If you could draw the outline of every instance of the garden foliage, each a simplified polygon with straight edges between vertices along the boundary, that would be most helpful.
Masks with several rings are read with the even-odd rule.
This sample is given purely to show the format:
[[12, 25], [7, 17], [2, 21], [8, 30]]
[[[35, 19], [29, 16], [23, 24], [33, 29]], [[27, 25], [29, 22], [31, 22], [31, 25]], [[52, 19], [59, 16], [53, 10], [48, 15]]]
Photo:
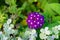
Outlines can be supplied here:
[[[60, 38], [60, 32], [59, 34], [60, 30], [59, 27], [60, 29], [60, 0], [0, 0], [0, 40], [43, 40], [41, 39], [47, 40], [45, 39], [50, 40], [59, 40]], [[38, 12], [42, 15], [44, 16], [44, 26], [43, 24], [42, 28], [34, 29], [30, 29], [28, 26], [27, 22], [26, 21], [28, 17], [28, 14], [31, 12]], [[45, 29], [46, 32], [44, 32]], [[49, 36], [46, 36], [47, 35]], [[55, 38], [52, 38], [53, 37]]]

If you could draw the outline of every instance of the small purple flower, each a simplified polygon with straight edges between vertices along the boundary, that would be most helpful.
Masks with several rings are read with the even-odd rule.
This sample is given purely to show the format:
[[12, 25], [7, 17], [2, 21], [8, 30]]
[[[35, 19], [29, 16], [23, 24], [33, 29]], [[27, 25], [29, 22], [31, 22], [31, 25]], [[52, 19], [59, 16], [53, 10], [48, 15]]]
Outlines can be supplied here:
[[28, 16], [27, 21], [27, 25], [28, 23], [29, 28], [33, 29], [37, 29], [42, 27], [44, 23], [44, 16], [41, 15], [37, 12], [31, 12]]

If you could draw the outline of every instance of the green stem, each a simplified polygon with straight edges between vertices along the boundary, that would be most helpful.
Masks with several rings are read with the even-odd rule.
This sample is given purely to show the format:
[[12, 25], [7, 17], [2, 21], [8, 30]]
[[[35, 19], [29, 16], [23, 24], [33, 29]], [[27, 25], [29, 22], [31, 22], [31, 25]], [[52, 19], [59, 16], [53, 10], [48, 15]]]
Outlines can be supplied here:
[[37, 32], [37, 36], [36, 40], [40, 40], [39, 33], [40, 35], [40, 29], [37, 29], [36, 32]]

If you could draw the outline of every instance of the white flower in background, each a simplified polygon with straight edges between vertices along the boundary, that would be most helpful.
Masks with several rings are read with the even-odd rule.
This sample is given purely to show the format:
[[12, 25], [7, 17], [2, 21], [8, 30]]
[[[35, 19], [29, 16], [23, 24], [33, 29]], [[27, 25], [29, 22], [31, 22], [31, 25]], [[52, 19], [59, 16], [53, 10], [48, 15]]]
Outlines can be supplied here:
[[1, 37], [3, 33], [2, 32], [1, 30], [0, 32], [0, 37]]
[[[55, 29], [60, 30], [60, 25], [56, 26], [55, 25]], [[53, 26], [53, 28], [54, 28], [54, 27]]]
[[[40, 31], [41, 32], [39, 36], [40, 36], [41, 39], [53, 40], [54, 40], [54, 38], [58, 39], [59, 37], [59, 35], [60, 25], [53, 27], [52, 28], [51, 32], [48, 27], [45, 27], [45, 29], [42, 28]], [[52, 34], [52, 36], [49, 35]], [[53, 34], [54, 32], [54, 36]]]
[[35, 36], [32, 36], [28, 39], [31, 40], [36, 40]]
[[2, 39], [3, 40], [7, 40], [9, 38], [4, 36]]
[[20, 37], [18, 37], [18, 40], [22, 40], [22, 38]]
[[5, 23], [4, 24], [3, 26], [4, 28], [9, 27], [9, 24]]
[[13, 28], [14, 26], [14, 24], [10, 24], [10, 27]]
[[[45, 27], [43, 30], [43, 28], [39, 31], [42, 33], [39, 34], [40, 38], [46, 40], [46, 39], [49, 40], [54, 40], [54, 38], [58, 39], [59, 37], [58, 33], [59, 35], [60, 25], [57, 26], [53, 27], [52, 26], [52, 31], [50, 31], [48, 27]], [[15, 34], [13, 35], [17, 34], [18, 30], [11, 29], [15, 26], [12, 24], [11, 25], [11, 21], [13, 20], [9, 19], [6, 21], [8, 22], [3, 25], [4, 29], [3, 27], [4, 33], [4, 35], [0, 30], [0, 34], [1, 40], [8, 40], [8, 39], [10, 35], [11, 34]], [[24, 40], [28, 40], [28, 39], [31, 40], [36, 40], [37, 34], [35, 29], [29, 29], [31, 30], [26, 30], [25, 34], [24, 32], [24, 38], [25, 36]], [[23, 40], [21, 37], [18, 37], [18, 40]], [[50, 36], [50, 34], [51, 34], [54, 33], [54, 35]]]
[[52, 32], [55, 34], [58, 34], [59, 33], [58, 28], [57, 26], [56, 26], [52, 28]]
[[50, 36], [54, 39], [55, 37], [55, 35]]
[[2, 33], [2, 31], [0, 31], [0, 36]]
[[39, 31], [42, 33], [45, 33], [44, 29], [43, 28]]
[[31, 29], [30, 33], [31, 31], [31, 35], [29, 36], [29, 40], [36, 40], [37, 34], [35, 29]]
[[0, 36], [1, 36], [0, 39], [1, 40], [8, 40], [8, 37], [6, 36], [2, 33], [2, 36], [1, 34]]
[[45, 33], [43, 27], [40, 31], [40, 32]]
[[12, 21], [12, 19], [8, 19], [7, 22], [7, 24], [10, 24]]
[[49, 31], [47, 26], [46, 28], [45, 26], [45, 29], [42, 29], [40, 30], [42, 34], [43, 33], [47, 35], [50, 35], [51, 33], [50, 29]]
[[9, 34], [7, 35], [15, 33], [15, 30], [10, 27], [7, 26], [4, 28], [3, 29], [6, 35]]
[[48, 40], [54, 40], [55, 38], [55, 36], [53, 34], [52, 36], [48, 36], [47, 39]]
[[12, 20], [13, 19], [9, 19], [6, 21], [8, 22], [3, 25], [4, 28], [3, 29], [6, 35], [12, 34], [14, 34], [12, 33], [17, 34], [17, 30], [11, 29], [15, 26], [12, 24], [10, 24]]
[[31, 33], [29, 30], [26, 30], [24, 34], [24, 38], [22, 39], [28, 40], [29, 37]]
[[56, 26], [52, 28], [52, 32], [54, 33], [56, 39], [60, 38], [59, 37], [58, 34], [59, 36], [59, 31], [60, 27], [59, 29], [60, 25], [59, 25], [57, 26]]
[[47, 40], [49, 39], [50, 40], [54, 40], [55, 38], [58, 39], [59, 37], [59, 35], [57, 34], [55, 34], [51, 36], [48, 36]]
[[35, 29], [32, 29], [31, 31], [31, 35], [37, 37], [37, 34]]
[[11, 23], [12, 20], [10, 19], [8, 19], [6, 24], [5, 22], [3, 26], [4, 33], [3, 34], [0, 30], [0, 36], [1, 40], [8, 40], [10, 36], [10, 34], [12, 34], [16, 35], [18, 31], [13, 29], [11, 29], [15, 26], [12, 24]]
[[30, 36], [31, 32], [29, 31], [27, 31], [23, 34], [25, 34], [25, 36]]
[[48, 35], [47, 37], [46, 34], [42, 33], [39, 34], [41, 35], [39, 35], [41, 39], [47, 39]]
[[34, 29], [30, 29], [32, 30], [26, 30], [25, 35], [29, 35], [30, 37], [30, 35], [35, 36], [37, 36], [36, 30]]
[[35, 39], [37, 36], [36, 30], [34, 29], [28, 29], [27, 31], [26, 29], [25, 36], [25, 40], [26, 40], [26, 38], [30, 40], [35, 40]]
[[59, 36], [60, 35], [56, 34], [54, 35], [57, 40], [59, 37]]
[[48, 36], [46, 36], [51, 34], [51, 32], [48, 27], [45, 27], [45, 29], [42, 28], [40, 31], [41, 32], [39, 36], [41, 37], [39, 38], [46, 40]]
[[50, 29], [49, 31], [48, 28], [49, 27], [45, 27], [45, 33], [46, 35], [50, 35], [51, 33]]
[[58, 25], [58, 30], [60, 30], [60, 25]]
[[34, 34], [36, 33], [36, 30], [34, 29], [33, 28], [31, 32]]

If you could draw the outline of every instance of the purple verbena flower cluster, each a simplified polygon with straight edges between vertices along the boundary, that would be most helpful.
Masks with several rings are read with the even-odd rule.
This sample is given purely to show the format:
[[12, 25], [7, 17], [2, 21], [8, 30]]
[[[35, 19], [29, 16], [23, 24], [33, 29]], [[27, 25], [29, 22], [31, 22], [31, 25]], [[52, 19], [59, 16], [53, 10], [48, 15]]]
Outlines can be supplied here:
[[42, 27], [44, 23], [44, 15], [43, 17], [40, 13], [36, 12], [33, 12], [29, 13], [27, 20], [27, 23], [29, 27], [29, 28], [33, 29], [37, 29]]

